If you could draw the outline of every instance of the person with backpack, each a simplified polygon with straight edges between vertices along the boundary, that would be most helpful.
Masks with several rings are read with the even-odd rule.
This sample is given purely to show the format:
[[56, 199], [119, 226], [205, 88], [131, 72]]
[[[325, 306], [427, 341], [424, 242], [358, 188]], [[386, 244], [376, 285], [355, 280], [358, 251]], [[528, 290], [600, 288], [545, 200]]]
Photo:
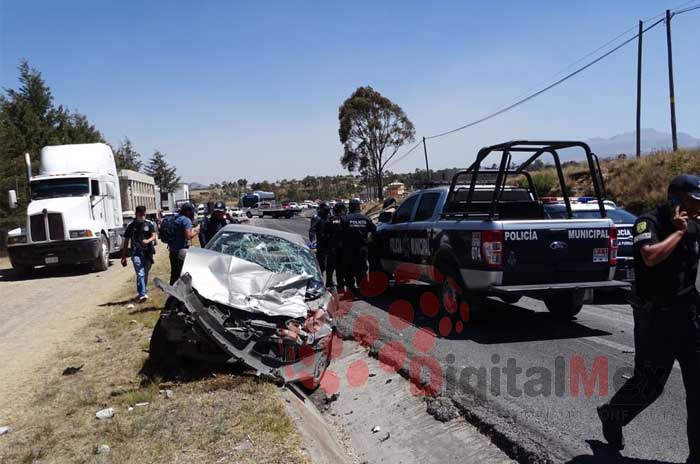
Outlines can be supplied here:
[[177, 216], [170, 216], [163, 219], [160, 229], [160, 239], [167, 244], [169, 249], [169, 256], [171, 268], [170, 281], [171, 286], [179, 279], [184, 262], [180, 255], [180, 250], [189, 248], [191, 239], [195, 237], [199, 234], [199, 225], [195, 227], [192, 222], [195, 215], [195, 206], [188, 202], [181, 205]]
[[155, 225], [150, 221], [145, 218], [146, 212], [145, 206], [137, 206], [135, 210], [135, 219], [127, 226], [123, 235], [125, 241], [122, 250], [121, 264], [126, 267], [127, 259], [127, 249], [130, 249], [132, 262], [136, 273], [136, 283], [138, 295], [138, 302], [145, 302], [148, 298], [147, 287], [148, 275], [153, 262], [153, 257], [155, 253], [156, 231]]

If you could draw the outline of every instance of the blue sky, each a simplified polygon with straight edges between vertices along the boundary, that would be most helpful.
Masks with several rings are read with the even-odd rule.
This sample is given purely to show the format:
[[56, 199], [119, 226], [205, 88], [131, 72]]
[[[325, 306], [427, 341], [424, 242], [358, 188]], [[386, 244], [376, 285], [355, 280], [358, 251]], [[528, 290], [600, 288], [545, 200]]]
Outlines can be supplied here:
[[[57, 102], [86, 114], [112, 144], [127, 135], [147, 158], [155, 148], [167, 153], [184, 180], [207, 182], [245, 177], [251, 180], [290, 178], [343, 172], [338, 161], [342, 151], [337, 134], [337, 107], [360, 85], [370, 85], [402, 106], [415, 124], [418, 136], [441, 132], [483, 116], [550, 80], [556, 72], [643, 19], [682, 4], [684, 0], [424, 2], [412, 1], [278, 1], [187, 1], [30, 1], [0, 0], [0, 86], [16, 88], [18, 60], [25, 58], [46, 77]], [[634, 129], [636, 66], [636, 42], [543, 96], [493, 120], [429, 144], [432, 167], [465, 166], [480, 146], [515, 138], [585, 139], [597, 136], [607, 137]], [[700, 60], [696, 57], [700, 37], [700, 9], [672, 20], [678, 129], [700, 137]], [[665, 36], [662, 24], [645, 35], [643, 126], [670, 132]], [[406, 172], [422, 166], [421, 154], [416, 152], [391, 169]]]

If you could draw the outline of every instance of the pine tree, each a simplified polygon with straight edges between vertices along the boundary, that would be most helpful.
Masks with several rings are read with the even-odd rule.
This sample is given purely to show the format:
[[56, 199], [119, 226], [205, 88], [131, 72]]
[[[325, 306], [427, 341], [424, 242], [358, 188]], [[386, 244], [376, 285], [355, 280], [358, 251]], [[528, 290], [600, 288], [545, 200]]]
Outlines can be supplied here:
[[21, 225], [28, 194], [24, 153], [29, 153], [36, 169], [40, 149], [47, 145], [102, 142], [103, 138], [99, 131], [87, 121], [86, 116], [68, 111], [62, 106], [55, 107], [52, 92], [39, 71], [30, 67], [27, 61], [22, 61], [19, 66], [19, 89], [5, 89], [5, 95], [0, 95], [0, 192], [5, 192], [10, 189], [17, 189], [21, 207], [15, 210], [10, 210], [6, 202], [0, 202], [0, 228]]
[[131, 140], [126, 136], [114, 153], [117, 170], [126, 169], [136, 171], [140, 171], [142, 167], [141, 154], [134, 149]]
[[161, 153], [160, 151], [156, 150], [151, 158], [145, 168], [145, 173], [153, 177], [156, 183], [160, 188], [162, 192], [173, 192], [178, 188], [181, 182], [181, 178], [176, 173], [176, 167], [169, 165], [165, 159], [165, 154]]

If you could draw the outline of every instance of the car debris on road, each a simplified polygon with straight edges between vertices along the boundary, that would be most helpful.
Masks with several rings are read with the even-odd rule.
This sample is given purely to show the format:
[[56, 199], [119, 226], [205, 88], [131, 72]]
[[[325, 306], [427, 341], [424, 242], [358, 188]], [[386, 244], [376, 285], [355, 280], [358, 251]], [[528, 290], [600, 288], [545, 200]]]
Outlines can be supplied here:
[[228, 225], [219, 231], [204, 249], [189, 249], [186, 255], [181, 277], [171, 286], [156, 278], [155, 285], [170, 296], [152, 335], [150, 354], [153, 361], [167, 363], [175, 352], [179, 356], [214, 362], [233, 363], [241, 362], [256, 370], [257, 374], [270, 377], [283, 383], [301, 381], [309, 388], [317, 388], [328, 364], [330, 345], [334, 328], [328, 310], [333, 295], [324, 287], [317, 262], [301, 236], [247, 225]]

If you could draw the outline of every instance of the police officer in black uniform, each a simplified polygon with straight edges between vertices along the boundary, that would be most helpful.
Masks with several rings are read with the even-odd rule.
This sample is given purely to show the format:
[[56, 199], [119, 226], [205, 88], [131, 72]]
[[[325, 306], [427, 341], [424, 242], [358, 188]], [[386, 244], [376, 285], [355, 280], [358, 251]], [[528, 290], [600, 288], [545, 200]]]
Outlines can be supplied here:
[[698, 316], [700, 298], [695, 286], [700, 255], [699, 248], [700, 176], [680, 175], [671, 181], [668, 191], [669, 202], [639, 217], [634, 226], [634, 252], [636, 280], [630, 301], [634, 312], [635, 364], [633, 377], [628, 380], [608, 403], [598, 408], [605, 438], [611, 446], [621, 450], [624, 446], [622, 428], [660, 396], [676, 360], [680, 363], [686, 393], [687, 429], [690, 452], [688, 463], [700, 463], [700, 323]]
[[[333, 216], [330, 217], [326, 225], [329, 244], [329, 253], [327, 258], [326, 275], [326, 287], [336, 287], [337, 292], [343, 292], [345, 288], [345, 281], [342, 251], [343, 223], [347, 210], [343, 202], [337, 202], [333, 208]], [[334, 271], [336, 275], [337, 286], [333, 279]]]
[[326, 271], [329, 244], [326, 227], [330, 214], [330, 208], [328, 203], [322, 202], [318, 208], [317, 214], [311, 218], [309, 232], [309, 240], [311, 244], [315, 244], [316, 248], [316, 256], [322, 273]]
[[222, 201], [218, 201], [213, 204], [213, 206], [211, 214], [203, 219], [201, 225], [199, 236], [200, 246], [203, 247], [210, 241], [219, 230], [229, 223], [226, 217], [226, 204]]
[[369, 218], [360, 212], [360, 200], [354, 199], [349, 202], [349, 212], [345, 217], [343, 221], [342, 249], [343, 263], [345, 267], [345, 283], [349, 291], [353, 291], [359, 286], [361, 282], [367, 275], [368, 245], [369, 236], [376, 231], [376, 226]]

